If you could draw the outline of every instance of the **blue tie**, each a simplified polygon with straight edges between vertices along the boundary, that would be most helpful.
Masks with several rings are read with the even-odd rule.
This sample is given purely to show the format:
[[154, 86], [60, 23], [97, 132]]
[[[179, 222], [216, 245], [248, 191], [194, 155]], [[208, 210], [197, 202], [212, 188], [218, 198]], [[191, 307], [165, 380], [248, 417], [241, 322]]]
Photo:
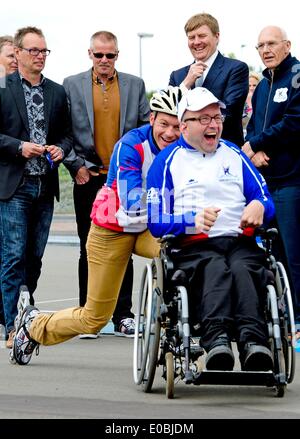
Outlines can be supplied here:
[[195, 83], [195, 87], [201, 87], [204, 81], [203, 76], [204, 75], [200, 76], [200, 77], [196, 79]]

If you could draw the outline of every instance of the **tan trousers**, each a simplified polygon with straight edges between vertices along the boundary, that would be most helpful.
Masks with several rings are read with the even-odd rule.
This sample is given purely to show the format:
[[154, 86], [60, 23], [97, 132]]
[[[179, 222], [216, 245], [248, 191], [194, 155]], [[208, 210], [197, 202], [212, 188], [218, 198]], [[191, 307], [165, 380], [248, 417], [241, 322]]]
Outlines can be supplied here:
[[51, 314], [40, 314], [33, 321], [30, 327], [30, 336], [39, 343], [45, 345], [51, 345], [63, 342], [81, 333], [95, 333], [105, 326], [113, 314], [122, 282], [129, 259], [132, 253], [151, 259], [159, 254], [160, 247], [157, 241], [148, 230], [139, 234], [116, 232], [92, 224], [87, 241], [88, 271], [88, 285], [87, 300], [85, 306], [65, 309]]

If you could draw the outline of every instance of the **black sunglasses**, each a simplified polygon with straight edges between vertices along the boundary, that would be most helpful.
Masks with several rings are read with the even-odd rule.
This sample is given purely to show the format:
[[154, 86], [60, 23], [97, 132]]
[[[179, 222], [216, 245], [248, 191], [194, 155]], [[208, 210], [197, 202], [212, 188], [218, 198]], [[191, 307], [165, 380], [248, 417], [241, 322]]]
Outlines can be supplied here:
[[108, 59], [113, 59], [118, 55], [115, 53], [110, 53], [104, 54], [100, 52], [98, 53], [94, 53], [93, 51], [93, 56], [98, 59], [102, 59], [104, 56]]

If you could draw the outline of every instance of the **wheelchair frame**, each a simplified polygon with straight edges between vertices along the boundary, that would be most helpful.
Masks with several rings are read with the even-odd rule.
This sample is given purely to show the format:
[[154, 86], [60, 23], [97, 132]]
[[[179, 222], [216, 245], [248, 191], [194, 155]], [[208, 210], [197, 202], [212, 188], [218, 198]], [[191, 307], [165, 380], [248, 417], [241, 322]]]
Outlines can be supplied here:
[[135, 384], [141, 385], [144, 392], [151, 392], [157, 367], [162, 366], [163, 370], [162, 375], [166, 382], [166, 396], [171, 400], [174, 396], [174, 390], [175, 380], [181, 379], [187, 384], [214, 384], [259, 386], [274, 387], [276, 396], [283, 398], [287, 384], [293, 381], [295, 370], [295, 327], [292, 298], [287, 275], [284, 267], [281, 262], [277, 262], [272, 254], [272, 243], [277, 234], [277, 229], [271, 229], [261, 234], [269, 267], [274, 277], [274, 282], [268, 284], [265, 312], [269, 335], [269, 339], [274, 359], [274, 369], [269, 371], [214, 371], [205, 369], [204, 350], [200, 348], [196, 355], [191, 351], [188, 300], [188, 295], [183, 279], [184, 273], [177, 269], [175, 278], [173, 263], [170, 257], [172, 246], [172, 236], [166, 236], [160, 241], [162, 246], [159, 258], [155, 258], [145, 266], [140, 284], [138, 311], [136, 317], [136, 326], [134, 340], [133, 365], [133, 376]]

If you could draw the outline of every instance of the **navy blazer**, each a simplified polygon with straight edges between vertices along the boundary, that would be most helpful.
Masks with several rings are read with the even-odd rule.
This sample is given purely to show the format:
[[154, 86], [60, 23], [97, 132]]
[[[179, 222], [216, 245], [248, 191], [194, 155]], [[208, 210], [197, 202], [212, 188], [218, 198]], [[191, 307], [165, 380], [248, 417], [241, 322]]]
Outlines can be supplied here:
[[[25, 100], [23, 88], [18, 71], [6, 77], [6, 82], [5, 87], [0, 88], [0, 199], [5, 200], [13, 196], [23, 177], [26, 159], [18, 154], [18, 148], [21, 141], [30, 141], [30, 133]], [[71, 125], [66, 94], [63, 86], [45, 78], [44, 86], [44, 110], [46, 126], [46, 136], [47, 144], [59, 146], [64, 150], [66, 156], [72, 148]], [[59, 183], [57, 166], [50, 173], [51, 187], [55, 196], [59, 201]]]
[[[249, 87], [249, 69], [246, 63], [238, 60], [225, 57], [219, 52], [217, 57], [211, 67], [204, 81], [203, 86], [209, 90], [220, 100], [226, 104], [226, 110], [222, 110], [226, 116], [223, 129], [222, 137], [242, 147], [244, 141], [242, 119], [243, 110]], [[170, 76], [169, 85], [175, 86], [179, 86], [188, 74], [190, 66], [189, 65], [172, 72]]]

